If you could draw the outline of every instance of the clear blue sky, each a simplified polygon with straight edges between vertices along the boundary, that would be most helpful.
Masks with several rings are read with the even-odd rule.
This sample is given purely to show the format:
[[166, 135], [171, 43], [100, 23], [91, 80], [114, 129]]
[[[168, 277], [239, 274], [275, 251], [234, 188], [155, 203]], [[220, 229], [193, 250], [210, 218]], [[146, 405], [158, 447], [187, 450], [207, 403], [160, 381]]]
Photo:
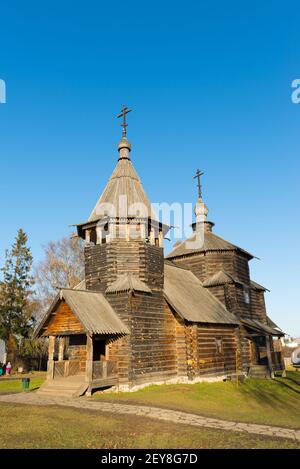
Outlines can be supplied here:
[[152, 202], [194, 202], [197, 194], [191, 177], [198, 166], [207, 173], [203, 179], [205, 200], [210, 208], [210, 219], [216, 222], [215, 232], [258, 256], [251, 264], [253, 278], [272, 290], [266, 295], [270, 315], [288, 333], [300, 336], [299, 287], [299, 152], [300, 106], [291, 103], [291, 81], [300, 77], [300, 33], [297, 7], [281, 1], [166, 1], [162, 2], [120, 1], [29, 1], [1, 2], [0, 55], [0, 77], [7, 83], [7, 104], [0, 104], [0, 210], [1, 214], [0, 251], [2, 261], [5, 248], [10, 246], [19, 226], [27, 230], [35, 260], [41, 259], [43, 245], [70, 232], [68, 225], [86, 220], [116, 163], [116, 145], [120, 135], [120, 126], [114, 117], [124, 102], [136, 111], [130, 115], [129, 137], [133, 145], [133, 161]]

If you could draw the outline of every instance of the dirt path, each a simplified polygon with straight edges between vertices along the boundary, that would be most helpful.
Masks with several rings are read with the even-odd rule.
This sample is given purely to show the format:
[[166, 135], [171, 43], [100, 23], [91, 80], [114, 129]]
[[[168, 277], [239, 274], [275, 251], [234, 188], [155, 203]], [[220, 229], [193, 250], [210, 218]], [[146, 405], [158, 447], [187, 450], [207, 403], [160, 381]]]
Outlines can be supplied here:
[[265, 436], [276, 437], [300, 441], [300, 430], [264, 425], [236, 422], [204, 417], [194, 414], [177, 411], [146, 406], [101, 402], [88, 398], [56, 398], [40, 396], [34, 392], [29, 393], [24, 393], [5, 395], [0, 396], [0, 403], [2, 402], [26, 405], [43, 406], [54, 405], [82, 409], [93, 410], [106, 413], [117, 414], [128, 414], [176, 423], [219, 430], [239, 432], [254, 434]]

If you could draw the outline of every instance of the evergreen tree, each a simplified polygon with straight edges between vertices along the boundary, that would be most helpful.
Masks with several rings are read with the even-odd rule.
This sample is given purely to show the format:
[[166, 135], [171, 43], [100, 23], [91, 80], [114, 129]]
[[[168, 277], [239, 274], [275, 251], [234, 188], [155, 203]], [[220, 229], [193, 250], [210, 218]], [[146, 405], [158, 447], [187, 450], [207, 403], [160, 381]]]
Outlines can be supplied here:
[[27, 337], [34, 325], [34, 320], [31, 313], [30, 298], [34, 281], [31, 275], [31, 269], [33, 260], [30, 249], [27, 245], [28, 238], [24, 231], [20, 229], [11, 250], [6, 252], [6, 259], [4, 267], [1, 269], [3, 277], [0, 287], [0, 338], [7, 341], [13, 337]]

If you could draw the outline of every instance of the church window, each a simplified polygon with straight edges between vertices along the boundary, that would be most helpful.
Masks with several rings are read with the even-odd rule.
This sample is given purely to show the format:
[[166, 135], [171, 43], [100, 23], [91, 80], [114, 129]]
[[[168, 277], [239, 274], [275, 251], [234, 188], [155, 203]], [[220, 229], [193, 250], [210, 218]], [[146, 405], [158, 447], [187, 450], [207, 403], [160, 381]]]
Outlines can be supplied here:
[[223, 342], [222, 337], [216, 337], [215, 340], [216, 346], [216, 350], [217, 354], [222, 354], [223, 352]]
[[244, 300], [246, 304], [250, 304], [250, 291], [248, 287], [244, 286], [243, 291], [244, 296]]

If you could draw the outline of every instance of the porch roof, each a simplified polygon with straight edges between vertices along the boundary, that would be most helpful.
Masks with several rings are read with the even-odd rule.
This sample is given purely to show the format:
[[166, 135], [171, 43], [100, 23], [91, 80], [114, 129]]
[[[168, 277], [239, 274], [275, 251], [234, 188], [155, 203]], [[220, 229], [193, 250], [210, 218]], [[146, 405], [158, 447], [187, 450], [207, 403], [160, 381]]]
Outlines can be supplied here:
[[281, 330], [277, 329], [274, 328], [257, 320], [251, 319], [253, 320], [247, 319], [241, 319], [240, 322], [245, 326], [249, 328], [254, 330], [255, 332], [259, 332], [263, 334], [264, 335], [268, 335], [277, 336], [281, 337], [285, 335]]
[[85, 331], [90, 334], [121, 334], [119, 335], [129, 334], [129, 331], [125, 324], [120, 319], [104, 296], [98, 292], [87, 291], [80, 290], [62, 289], [57, 296], [43, 319], [35, 331], [35, 336], [40, 335], [48, 320], [61, 301], [65, 301], [74, 314], [83, 326]]

